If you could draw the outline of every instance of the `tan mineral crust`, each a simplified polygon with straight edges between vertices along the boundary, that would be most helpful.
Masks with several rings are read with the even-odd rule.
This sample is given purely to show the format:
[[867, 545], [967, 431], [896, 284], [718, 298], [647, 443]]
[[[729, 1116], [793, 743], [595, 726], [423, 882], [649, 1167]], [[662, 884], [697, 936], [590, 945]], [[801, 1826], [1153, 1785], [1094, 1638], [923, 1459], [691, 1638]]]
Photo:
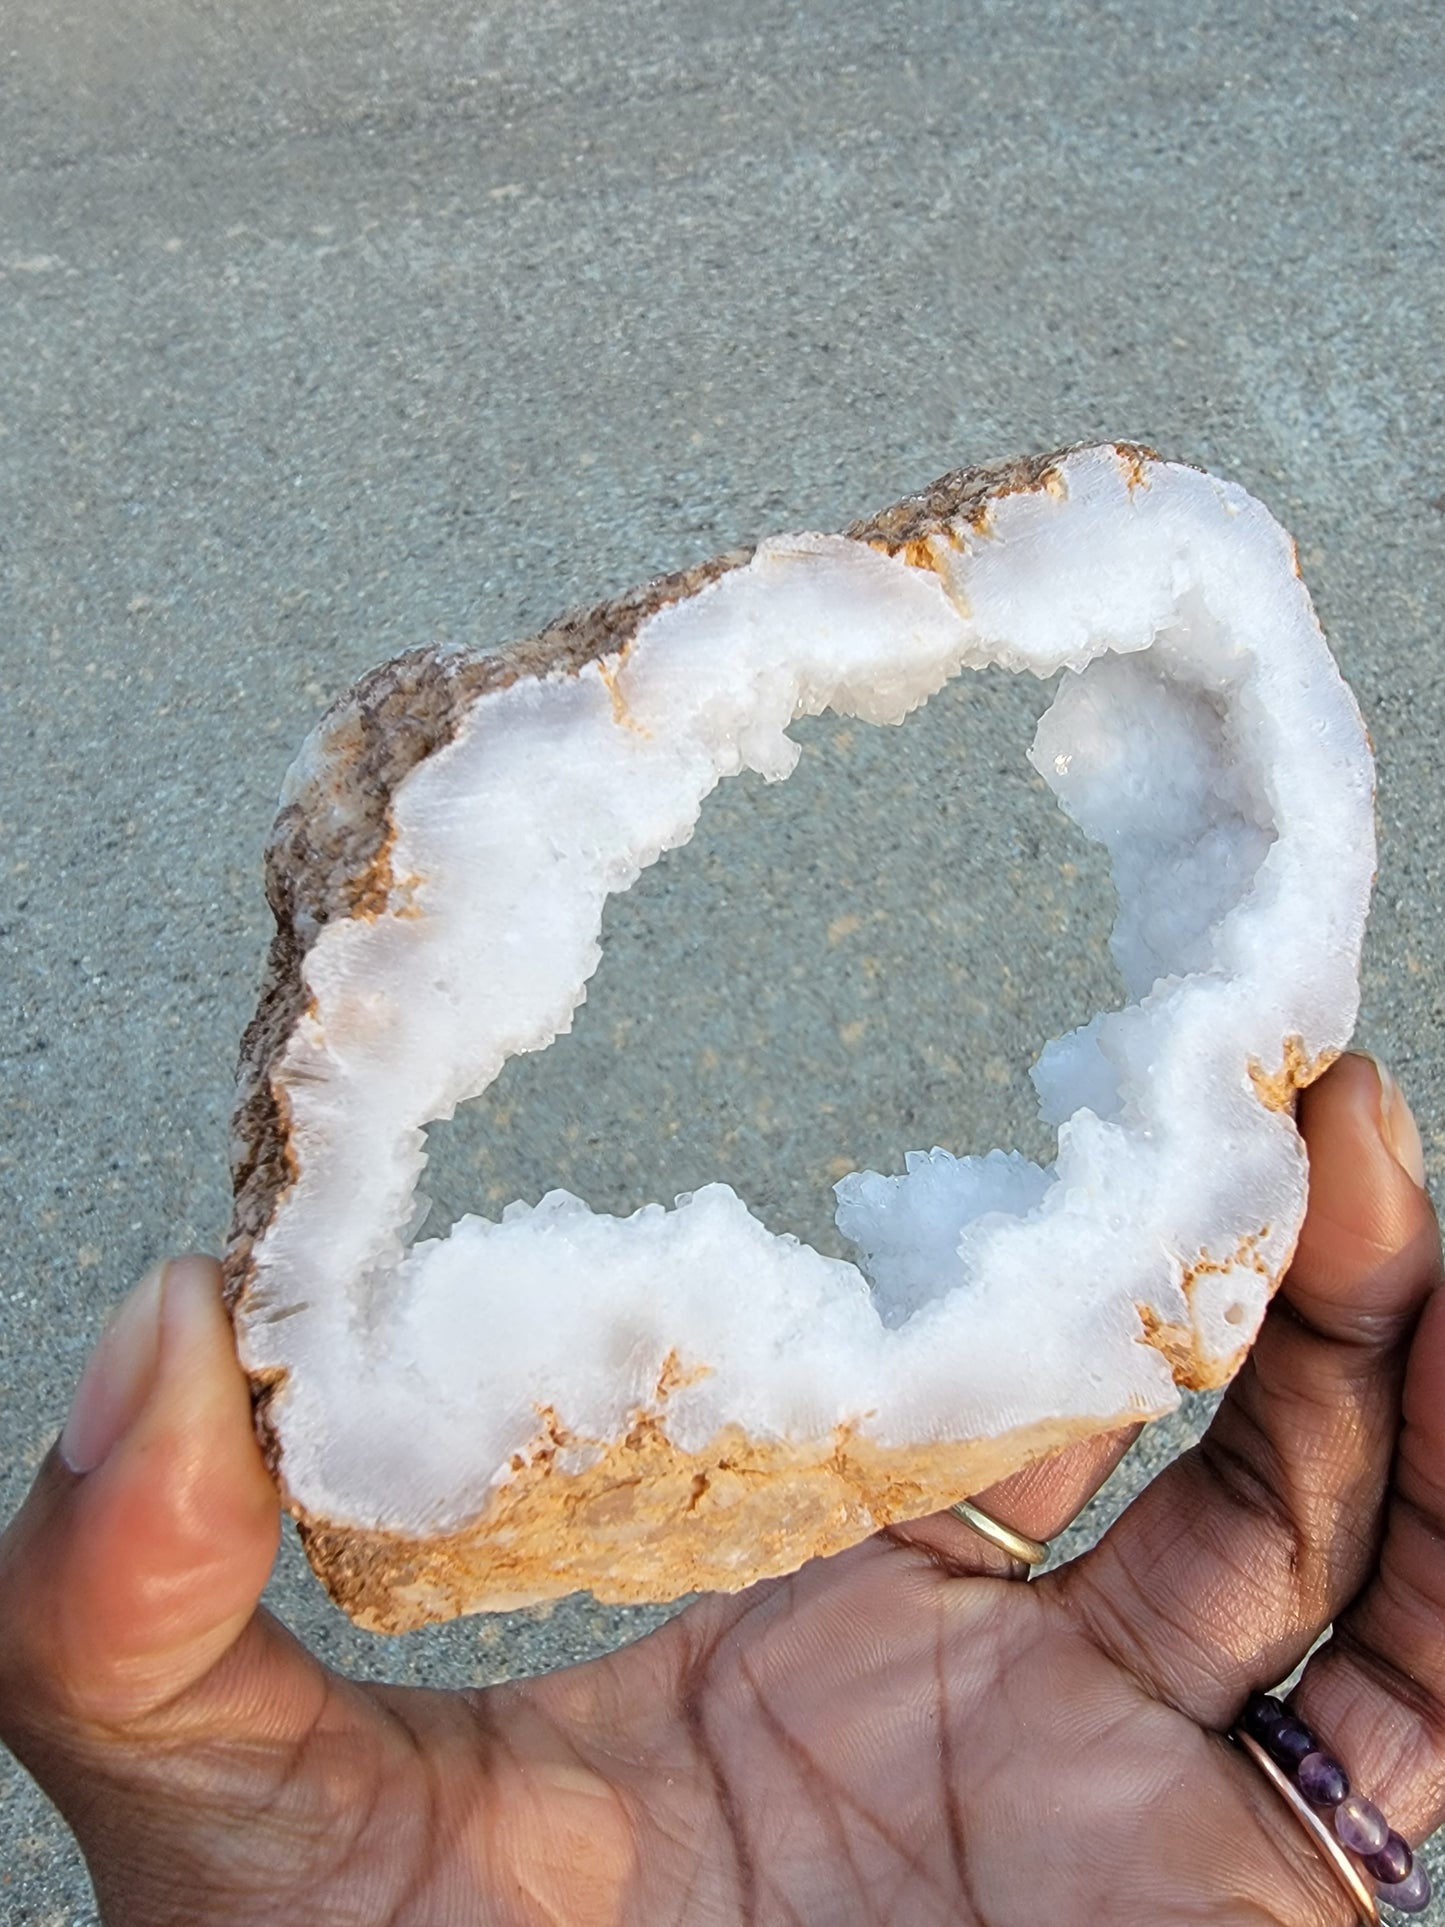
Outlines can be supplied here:
[[478, 1520], [461, 1532], [424, 1540], [329, 1527], [300, 1515], [299, 1525], [308, 1556], [334, 1598], [357, 1623], [374, 1631], [399, 1632], [479, 1608], [503, 1611], [584, 1586], [605, 1603], [645, 1602], [699, 1591], [734, 1590], [762, 1576], [792, 1571], [806, 1558], [840, 1552], [889, 1522], [920, 1518], [1054, 1450], [1138, 1416], [1128, 1412], [1107, 1420], [1060, 1421], [940, 1450], [937, 1445], [885, 1449], [842, 1435], [823, 1453], [815, 1445], [752, 1441], [735, 1428], [718, 1436], [705, 1451], [689, 1454], [670, 1444], [654, 1416], [645, 1416], [580, 1474], [558, 1471], [545, 1417], [542, 1446]]
[[[295, 1117], [313, 1073], [294, 1070], [298, 1041], [325, 1028], [307, 963], [327, 932], [343, 924], [380, 930], [433, 916], [426, 877], [408, 868], [394, 805], [407, 778], [459, 739], [480, 702], [530, 681], [549, 688], [600, 669], [618, 728], [649, 730], [632, 715], [628, 656], [645, 623], [749, 568], [758, 552], [747, 548], [650, 583], [493, 654], [417, 649], [371, 672], [329, 712], [291, 779], [267, 855], [267, 893], [277, 923], [258, 1009], [242, 1043], [234, 1151], [235, 1211], [226, 1260], [228, 1298], [253, 1386], [258, 1434], [315, 1569], [339, 1604], [363, 1626], [395, 1632], [468, 1611], [509, 1608], [585, 1587], [604, 1601], [658, 1600], [708, 1588], [734, 1589], [850, 1545], [886, 1524], [927, 1514], [1072, 1441], [1164, 1410], [1168, 1386], [1220, 1385], [1239, 1366], [1291, 1253], [1299, 1224], [1252, 1220], [1233, 1227], [1224, 1247], [1196, 1245], [1176, 1262], [1167, 1294], [1134, 1295], [1135, 1345], [1165, 1362], [1165, 1392], [1131, 1390], [1097, 1409], [1037, 1412], [1025, 1423], [909, 1440], [872, 1436], [865, 1409], [806, 1437], [723, 1422], [703, 1441], [668, 1421], [714, 1368], [684, 1346], [669, 1346], [645, 1391], [609, 1431], [570, 1426], [559, 1403], [534, 1397], [532, 1435], [513, 1446], [464, 1518], [390, 1519], [334, 1510], [324, 1478], [294, 1474], [287, 1319], [311, 1312], [305, 1278], [272, 1288], [265, 1273], [272, 1237], [301, 1193], [307, 1151]], [[1150, 449], [1126, 443], [963, 470], [846, 531], [846, 538], [942, 589], [949, 620], [972, 621], [972, 593], [960, 569], [990, 546], [1015, 497], [1063, 502], [1106, 469], [1133, 495], [1172, 475]], [[1353, 1005], [1302, 1033], [1281, 1031], [1240, 1058], [1231, 1118], [1252, 1110], [1290, 1138], [1278, 1155], [1302, 1206], [1303, 1166], [1289, 1118], [1294, 1091], [1319, 1073], [1347, 1040]], [[1255, 1296], [1229, 1283], [1237, 1302], [1195, 1300], [1223, 1281], [1254, 1280]], [[1358, 948], [1364, 893], [1339, 939]], [[1023, 1333], [1019, 1371], [1029, 1371], [1030, 1343]]]

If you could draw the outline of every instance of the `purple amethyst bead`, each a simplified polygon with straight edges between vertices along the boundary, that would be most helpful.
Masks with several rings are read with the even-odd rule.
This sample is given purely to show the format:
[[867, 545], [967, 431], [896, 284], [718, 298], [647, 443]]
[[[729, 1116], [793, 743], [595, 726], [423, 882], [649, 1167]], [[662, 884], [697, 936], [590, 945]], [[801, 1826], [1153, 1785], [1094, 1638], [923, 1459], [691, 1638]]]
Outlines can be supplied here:
[[1261, 1693], [1252, 1693], [1240, 1718], [1240, 1729], [1262, 1745], [1269, 1735], [1286, 1717], [1285, 1709], [1279, 1700]]
[[1420, 1913], [1428, 1906], [1432, 1891], [1429, 1875], [1421, 1862], [1417, 1861], [1403, 1881], [1395, 1883], [1382, 1883], [1377, 1886], [1377, 1896], [1386, 1904], [1404, 1913]]
[[1351, 1792], [1350, 1781], [1343, 1767], [1334, 1758], [1321, 1750], [1306, 1755], [1300, 1762], [1296, 1774], [1296, 1782], [1301, 1793], [1315, 1806], [1327, 1809], [1336, 1807]]
[[1335, 1831], [1342, 1844], [1351, 1851], [1363, 1855], [1375, 1854], [1384, 1847], [1389, 1837], [1389, 1828], [1381, 1812], [1374, 1804], [1353, 1792], [1338, 1804], [1334, 1814]]
[[1276, 1763], [1293, 1773], [1305, 1757], [1319, 1750], [1317, 1739], [1301, 1721], [1288, 1715], [1266, 1735], [1261, 1743]]
[[1389, 1831], [1383, 1848], [1366, 1856], [1364, 1864], [1372, 1878], [1381, 1884], [1399, 1884], [1404, 1882], [1413, 1870], [1414, 1858], [1408, 1843], [1394, 1831]]

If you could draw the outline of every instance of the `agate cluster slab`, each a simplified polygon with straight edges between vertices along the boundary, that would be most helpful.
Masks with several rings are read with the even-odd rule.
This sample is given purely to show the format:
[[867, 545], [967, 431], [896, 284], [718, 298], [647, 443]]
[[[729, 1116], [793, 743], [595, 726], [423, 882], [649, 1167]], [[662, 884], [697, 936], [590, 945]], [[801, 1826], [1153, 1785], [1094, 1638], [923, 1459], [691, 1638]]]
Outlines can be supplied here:
[[[843, 534], [787, 534], [653, 583], [503, 651], [416, 650], [367, 675], [319, 724], [289, 775], [267, 859], [277, 929], [260, 1006], [243, 1044], [228, 1287], [266, 1454], [323, 1581], [359, 1622], [388, 1630], [587, 1588], [613, 1602], [740, 1586], [949, 1503], [1070, 1440], [1169, 1411], [1183, 1387], [1222, 1384], [1242, 1361], [1295, 1245], [1307, 1181], [1291, 1098], [1349, 1039], [1374, 855], [1372, 764], [1360, 715], [1327, 650], [1286, 533], [1238, 486], [1113, 444], [959, 473]], [[605, 900], [690, 834], [713, 787], [743, 769], [786, 778], [799, 754], [789, 724], [827, 709], [894, 726], [951, 679], [989, 664], [1059, 681], [1028, 755], [1072, 818], [1109, 852], [1119, 905], [1112, 946], [1128, 1001], [1045, 1046], [1032, 1073], [1056, 1157], [933, 1148], [894, 1174], [858, 1173], [837, 1185], [837, 1223], [857, 1254], [845, 1263], [768, 1229], [726, 1185], [608, 1217], [562, 1191], [459, 1222], [446, 1238], [407, 1243], [428, 1125], [487, 1087], [507, 1060], [567, 1031], [598, 963]]]

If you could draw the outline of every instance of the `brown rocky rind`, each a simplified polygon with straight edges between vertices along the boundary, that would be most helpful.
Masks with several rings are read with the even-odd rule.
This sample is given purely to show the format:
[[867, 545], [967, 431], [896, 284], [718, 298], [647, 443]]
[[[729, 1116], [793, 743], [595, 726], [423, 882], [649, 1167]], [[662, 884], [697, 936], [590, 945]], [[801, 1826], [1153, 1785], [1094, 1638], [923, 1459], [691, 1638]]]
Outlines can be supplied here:
[[825, 1444], [753, 1440], [733, 1427], [693, 1454], [671, 1444], [655, 1415], [641, 1418], [582, 1470], [559, 1470], [558, 1457], [576, 1442], [543, 1443], [528, 1465], [494, 1493], [484, 1513], [462, 1531], [428, 1539], [341, 1528], [300, 1515], [299, 1529], [311, 1563], [336, 1601], [359, 1624], [373, 1631], [399, 1632], [468, 1612], [516, 1608], [583, 1587], [608, 1604], [657, 1601], [699, 1591], [736, 1590], [765, 1576], [796, 1570], [801, 1546], [817, 1557], [843, 1550], [888, 1522], [919, 1518], [989, 1486], [1021, 1465], [1089, 1435], [1129, 1425], [1144, 1414], [1129, 1412], [1095, 1418], [1061, 1420], [991, 1439], [885, 1449], [844, 1431]]
[[[517, 1605], [587, 1585], [603, 1601], [652, 1600], [703, 1589], [732, 1589], [798, 1565], [800, 1546], [815, 1556], [838, 1550], [888, 1522], [922, 1516], [1077, 1438], [1137, 1421], [1138, 1411], [1051, 1422], [997, 1438], [886, 1449], [845, 1433], [824, 1444], [752, 1440], [732, 1430], [694, 1454], [670, 1443], [655, 1413], [640, 1416], [621, 1440], [567, 1441], [543, 1414], [536, 1446], [465, 1530], [423, 1538], [350, 1527], [310, 1515], [286, 1487], [282, 1446], [270, 1410], [277, 1381], [258, 1374], [252, 1382], [258, 1435], [317, 1572], [342, 1607], [362, 1625], [394, 1632], [468, 1611]], [[640, 586], [591, 610], [565, 616], [534, 637], [494, 653], [420, 648], [372, 671], [330, 709], [317, 734], [306, 775], [280, 812], [267, 853], [266, 891], [277, 924], [256, 1014], [242, 1041], [233, 1140], [234, 1213], [225, 1264], [228, 1304], [241, 1310], [253, 1273], [253, 1252], [296, 1174], [286, 1096], [272, 1076], [308, 1003], [301, 968], [318, 931], [336, 918], [377, 917], [406, 883], [391, 874], [392, 799], [407, 774], [454, 737], [475, 701], [523, 678], [567, 674], [624, 651], [647, 617], [699, 592], [752, 557], [746, 548]], [[847, 536], [930, 568], [936, 546], [988, 535], [990, 505], [1013, 493], [1059, 489], [1066, 450], [949, 473], [927, 489], [847, 529]], [[1135, 444], [1114, 445], [1132, 486], [1147, 486], [1153, 452]], [[1166, 1355], [1182, 1383], [1193, 1382], [1172, 1327], [1140, 1333]], [[1287, 1052], [1278, 1078], [1260, 1081], [1266, 1102], [1304, 1080]], [[748, 1547], [745, 1565], [726, 1548]]]

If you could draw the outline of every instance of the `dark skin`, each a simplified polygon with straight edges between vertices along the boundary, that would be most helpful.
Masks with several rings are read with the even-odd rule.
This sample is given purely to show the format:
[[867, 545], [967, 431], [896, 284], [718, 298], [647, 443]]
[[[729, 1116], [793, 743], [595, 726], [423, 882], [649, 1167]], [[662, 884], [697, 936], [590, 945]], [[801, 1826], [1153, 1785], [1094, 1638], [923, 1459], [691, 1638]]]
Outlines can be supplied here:
[[[1310, 1212], [1289, 1279], [1203, 1444], [1158, 1477], [1091, 1553], [1027, 1586], [966, 1527], [944, 1514], [740, 1595], [706, 1599], [623, 1653], [519, 1686], [455, 1693], [358, 1686], [327, 1671], [257, 1604], [278, 1541], [278, 1500], [260, 1461], [211, 1261], [179, 1260], [167, 1273], [155, 1363], [104, 1460], [80, 1477], [53, 1451], [0, 1547], [0, 1732], [59, 1806], [83, 1846], [106, 1922], [509, 1927], [735, 1923], [1116, 1923], [1343, 1927], [1352, 1909], [1256, 1769], [1223, 1738], [1250, 1688], [1278, 1681], [1333, 1619], [1336, 1634], [1309, 1666], [1296, 1704], [1403, 1832], [1418, 1839], [1445, 1816], [1445, 1298], [1434, 1214], [1381, 1125], [1381, 1085], [1369, 1060], [1345, 1058], [1300, 1102], [1312, 1173]], [[1075, 1448], [980, 1497], [989, 1510], [1037, 1537], [1060, 1530], [1127, 1447], [1118, 1437]]]

